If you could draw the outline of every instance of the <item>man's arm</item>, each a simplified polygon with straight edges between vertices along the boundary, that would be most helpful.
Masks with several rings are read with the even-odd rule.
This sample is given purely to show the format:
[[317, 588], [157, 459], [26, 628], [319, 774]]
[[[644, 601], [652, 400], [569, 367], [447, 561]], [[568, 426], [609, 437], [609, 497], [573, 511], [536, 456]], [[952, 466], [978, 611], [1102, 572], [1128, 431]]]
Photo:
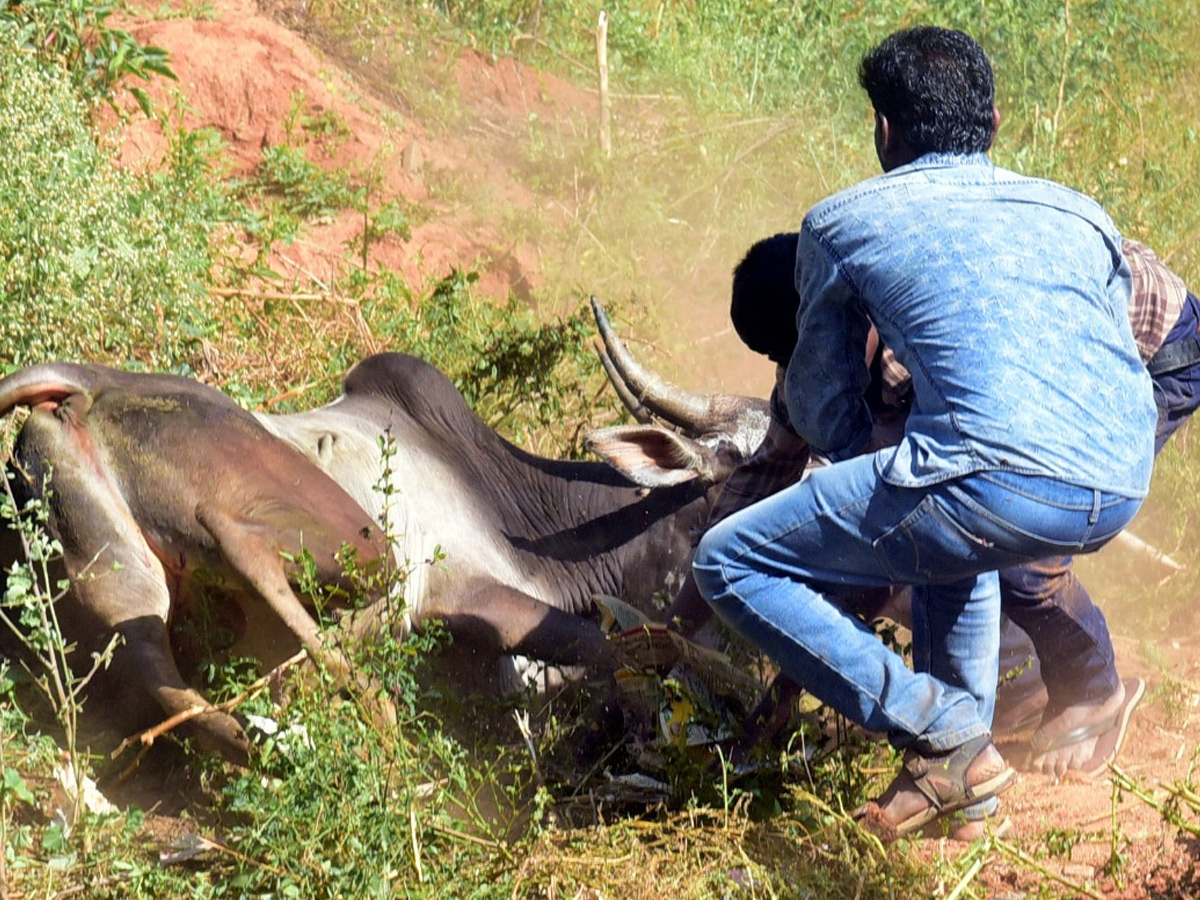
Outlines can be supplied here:
[[[808, 442], [794, 432], [790, 423], [790, 416], [782, 398], [788, 369], [777, 367], [775, 385], [770, 398], [771, 418], [765, 438], [752, 456], [736, 468], [724, 485], [709, 514], [705, 530], [728, 516], [797, 482], [802, 478], [811, 458]], [[890, 396], [907, 397], [908, 373], [893, 358], [883, 366], [884, 407], [874, 419], [867, 452], [897, 443], [903, 433], [906, 403], [898, 400], [895, 406], [888, 406]], [[666, 613], [668, 626], [690, 636], [712, 619], [713, 611], [700, 594], [690, 571]], [[879, 349], [877, 336], [872, 328], [867, 339], [863, 365], [870, 371], [870, 361]]]
[[807, 222], [800, 235], [798, 255], [800, 305], [797, 319], [798, 341], [788, 366], [785, 394], [790, 421], [797, 434], [808, 440], [814, 450], [834, 462], [861, 454], [869, 446], [873, 419], [864, 395], [870, 380], [866, 351], [871, 324], [861, 303], [821, 239], [808, 228]]
[[1125, 237], [1122, 243], [1122, 254], [1130, 271], [1132, 288], [1128, 306], [1130, 323], [1141, 357], [1147, 363], [1160, 348], [1182, 312], [1188, 292], [1185, 284], [1148, 246]]

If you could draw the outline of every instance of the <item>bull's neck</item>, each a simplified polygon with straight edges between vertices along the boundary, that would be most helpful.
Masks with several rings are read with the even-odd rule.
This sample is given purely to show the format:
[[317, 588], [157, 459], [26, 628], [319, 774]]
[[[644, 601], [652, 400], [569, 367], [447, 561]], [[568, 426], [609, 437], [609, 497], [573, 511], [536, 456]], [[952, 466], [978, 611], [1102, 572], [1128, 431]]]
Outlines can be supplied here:
[[541, 569], [561, 572], [563, 589], [582, 595], [577, 600], [584, 604], [592, 593], [624, 594], [635, 586], [640, 592], [665, 587], [667, 578], [688, 564], [694, 531], [703, 524], [708, 508], [703, 487], [692, 483], [648, 490], [637, 487], [604, 463], [549, 460], [534, 456], [508, 444], [506, 457], [495, 461], [506, 476], [498, 480], [504, 497], [501, 527], [514, 552], [539, 558]]

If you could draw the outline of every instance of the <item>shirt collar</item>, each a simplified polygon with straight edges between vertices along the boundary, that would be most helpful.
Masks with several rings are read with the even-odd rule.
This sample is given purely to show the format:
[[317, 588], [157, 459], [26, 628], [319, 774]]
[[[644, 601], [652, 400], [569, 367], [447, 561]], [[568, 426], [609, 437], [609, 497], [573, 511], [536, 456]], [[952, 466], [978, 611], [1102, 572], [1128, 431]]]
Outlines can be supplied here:
[[961, 166], [983, 166], [990, 167], [994, 165], [986, 153], [980, 152], [962, 154], [933, 151], [925, 154], [912, 162], [893, 170], [889, 174], [896, 174], [910, 171], [944, 167]]

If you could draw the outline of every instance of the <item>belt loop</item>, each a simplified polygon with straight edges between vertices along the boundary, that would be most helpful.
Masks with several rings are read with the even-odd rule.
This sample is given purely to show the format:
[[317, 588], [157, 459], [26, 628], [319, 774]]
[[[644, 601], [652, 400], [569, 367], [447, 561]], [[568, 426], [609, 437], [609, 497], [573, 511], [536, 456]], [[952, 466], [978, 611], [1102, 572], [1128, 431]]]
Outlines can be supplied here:
[[1093, 490], [1093, 506], [1089, 518], [1089, 526], [1094, 526], [1098, 521], [1102, 507], [1102, 493], [1098, 490]]

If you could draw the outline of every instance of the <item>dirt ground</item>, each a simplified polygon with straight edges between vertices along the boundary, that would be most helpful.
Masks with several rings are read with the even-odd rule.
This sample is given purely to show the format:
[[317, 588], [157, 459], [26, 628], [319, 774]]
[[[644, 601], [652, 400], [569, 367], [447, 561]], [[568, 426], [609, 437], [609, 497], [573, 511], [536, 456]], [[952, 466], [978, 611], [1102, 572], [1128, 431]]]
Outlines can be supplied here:
[[[465, 51], [453, 63], [461, 101], [470, 106], [476, 126], [451, 137], [427, 128], [408, 111], [389, 104], [250, 0], [211, 0], [207, 18], [129, 19], [122, 23], [141, 41], [167, 48], [178, 83], [157, 80], [149, 87], [160, 105], [169, 105], [176, 91], [186, 100], [185, 126], [214, 126], [228, 144], [227, 161], [236, 173], [252, 172], [265, 146], [284, 142], [298, 103], [309, 118], [332, 112], [348, 129], [337, 141], [307, 134], [309, 158], [322, 165], [381, 172], [380, 201], [392, 195], [434, 209], [436, 214], [414, 228], [410, 241], [389, 237], [373, 246], [371, 261], [401, 271], [414, 281], [443, 274], [452, 266], [479, 270], [485, 292], [501, 299], [510, 291], [522, 296], [539, 283], [541, 248], [506, 233], [498, 209], [529, 207], [542, 201], [511, 176], [510, 142], [530, 113], [566, 119], [591, 113], [596, 101], [591, 94], [506, 59], [493, 60]], [[1111, 783], [1058, 782], [1027, 774], [1006, 796], [1005, 806], [1016, 827], [1010, 840], [1038, 857], [1047, 871], [1114, 897], [1183, 896], [1200, 894], [1200, 842], [1179, 837], [1150, 806], [1126, 794], [1115, 807]], [[1200, 739], [1200, 696], [1178, 686], [1200, 684], [1200, 645], [1192, 628], [1160, 650], [1166, 656], [1150, 666], [1136, 639], [1116, 634], [1121, 671], [1146, 677], [1150, 689], [1133, 720], [1119, 763], [1122, 770], [1161, 799], [1163, 786], [1188, 777]], [[299, 241], [278, 251], [271, 267], [299, 285], [331, 280], [343, 265], [345, 242], [362, 223], [348, 211], [308, 226]], [[167, 148], [158, 123], [135, 116], [120, 133], [120, 159], [128, 167], [155, 166]], [[1024, 896], [1037, 891], [1045, 876], [995, 855], [981, 876], [992, 896]], [[447, 176], [488, 184], [492, 211], [438, 195], [430, 186]], [[1053, 831], [1083, 834], [1068, 858], [1045, 858], [1045, 835]], [[1112, 854], [1114, 821], [1124, 862], [1124, 889], [1102, 872]], [[930, 840], [920, 852], [957, 854], [962, 848]], [[748, 372], [746, 382], [766, 386], [762, 371]], [[1163, 685], [1162, 671], [1172, 671], [1179, 681]]]

